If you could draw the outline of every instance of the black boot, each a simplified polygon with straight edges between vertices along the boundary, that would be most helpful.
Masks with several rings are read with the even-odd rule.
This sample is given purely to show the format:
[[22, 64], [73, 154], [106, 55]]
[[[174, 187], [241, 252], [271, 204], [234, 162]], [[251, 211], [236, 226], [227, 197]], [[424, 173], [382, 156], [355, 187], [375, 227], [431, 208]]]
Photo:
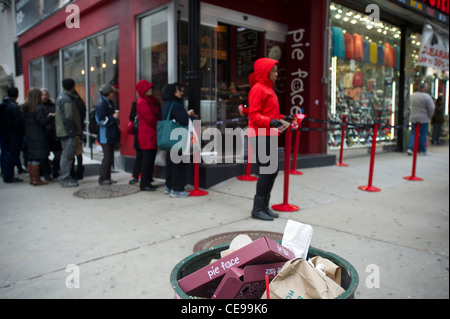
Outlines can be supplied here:
[[253, 209], [251, 214], [252, 218], [257, 219], [268, 221], [272, 221], [273, 217], [267, 214], [264, 209], [264, 205], [265, 197], [263, 196], [255, 196], [254, 199], [254, 204]]
[[270, 209], [269, 204], [271, 195], [269, 194], [264, 197], [264, 204], [263, 208], [266, 214], [274, 218], [279, 218], [279, 215], [275, 213]]

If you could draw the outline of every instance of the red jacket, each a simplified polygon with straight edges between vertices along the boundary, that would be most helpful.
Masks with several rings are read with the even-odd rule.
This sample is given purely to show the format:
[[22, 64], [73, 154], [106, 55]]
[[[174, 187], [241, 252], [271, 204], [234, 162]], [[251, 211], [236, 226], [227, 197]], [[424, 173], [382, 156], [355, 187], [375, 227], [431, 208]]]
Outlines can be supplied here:
[[[278, 98], [273, 88], [274, 83], [269, 79], [270, 72], [276, 64], [277, 66], [279, 61], [267, 58], [261, 58], [256, 61], [254, 65], [254, 72], [250, 75], [249, 80], [251, 88], [249, 95], [249, 137], [257, 135], [261, 135], [265, 136], [270, 135], [280, 135], [277, 129], [270, 129], [270, 121], [273, 119], [282, 119], [283, 117], [280, 113]], [[258, 131], [258, 128], [265, 128], [264, 132]]]
[[160, 104], [157, 98], [153, 96], [147, 98], [144, 94], [154, 85], [146, 80], [142, 80], [137, 83], [136, 89], [139, 95], [136, 108], [139, 123], [138, 134], [138, 139], [139, 145], [142, 150], [148, 150], [157, 149], [157, 122], [161, 119]]

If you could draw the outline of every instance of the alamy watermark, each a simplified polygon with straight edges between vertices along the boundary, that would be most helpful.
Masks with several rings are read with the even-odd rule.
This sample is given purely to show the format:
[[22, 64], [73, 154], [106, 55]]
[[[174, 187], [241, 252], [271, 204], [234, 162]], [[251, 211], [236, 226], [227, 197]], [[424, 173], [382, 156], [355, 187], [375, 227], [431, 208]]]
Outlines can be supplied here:
[[80, 287], [80, 268], [79, 266], [74, 264], [70, 264], [69, 266], [68, 264], [65, 271], [69, 273], [70, 273], [66, 278], [65, 284], [68, 289], [75, 289], [73, 288], [79, 289]]
[[78, 5], [74, 4], [68, 4], [65, 10], [66, 13], [70, 13], [67, 17], [65, 23], [66, 23], [66, 27], [70, 29], [78, 29], [81, 27], [80, 24], [80, 10]]

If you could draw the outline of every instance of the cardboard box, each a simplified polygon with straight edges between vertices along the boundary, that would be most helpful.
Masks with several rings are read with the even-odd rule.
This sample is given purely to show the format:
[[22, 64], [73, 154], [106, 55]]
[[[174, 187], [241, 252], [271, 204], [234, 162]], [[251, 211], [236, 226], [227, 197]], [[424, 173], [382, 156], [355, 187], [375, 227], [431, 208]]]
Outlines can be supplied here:
[[279, 272], [286, 262], [281, 262], [281, 263], [247, 266], [243, 268], [233, 268], [229, 270], [222, 280], [212, 297], [212, 299], [260, 299], [266, 289], [265, 275], [267, 275], [271, 281]]
[[294, 254], [280, 244], [266, 237], [262, 237], [254, 241], [250, 244], [226, 256], [179, 280], [178, 283], [181, 289], [188, 295], [200, 297], [211, 298], [219, 285], [221, 280], [230, 269], [242, 267], [249, 265], [253, 265], [266, 264], [287, 261], [295, 258]]

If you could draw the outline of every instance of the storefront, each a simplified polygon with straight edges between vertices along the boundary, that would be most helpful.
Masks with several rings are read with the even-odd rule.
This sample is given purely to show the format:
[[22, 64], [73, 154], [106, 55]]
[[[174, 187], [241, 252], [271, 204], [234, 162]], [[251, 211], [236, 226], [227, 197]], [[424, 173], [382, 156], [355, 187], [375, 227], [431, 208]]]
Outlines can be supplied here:
[[[448, 84], [449, 77], [448, 66], [448, 3], [435, 1], [384, 1], [376, 6], [367, 1], [342, 1], [330, 2], [329, 10], [330, 36], [330, 72], [329, 101], [330, 120], [339, 122], [346, 121], [353, 124], [354, 129], [348, 130], [344, 142], [344, 147], [349, 150], [368, 147], [371, 143], [372, 130], [364, 126], [378, 122], [384, 128], [378, 133], [377, 144], [389, 149], [404, 150], [409, 124], [409, 97], [422, 81], [428, 83], [428, 93], [435, 99], [442, 95], [446, 100], [448, 105]], [[421, 54], [423, 50], [422, 33], [426, 25], [446, 43], [446, 63], [433, 63], [426, 67], [420, 65]], [[330, 132], [328, 144], [331, 151], [341, 146], [341, 132], [337, 130]], [[448, 138], [448, 129], [443, 134]], [[448, 106], [446, 112], [448, 128]], [[445, 53], [442, 54], [445, 62]]]
[[[417, 21], [412, 29], [401, 15], [412, 11], [394, 1], [385, 2], [396, 9], [395, 14], [384, 5], [380, 7], [380, 21], [370, 23], [365, 1], [266, 1], [180, 0], [174, 1], [158, 0], [146, 1], [102, 0], [80, 1], [72, 2], [79, 8], [80, 28], [73, 28], [67, 21], [73, 12], [62, 9], [18, 36], [23, 55], [25, 87], [46, 86], [55, 98], [62, 78], [71, 77], [75, 79], [78, 92], [85, 102], [89, 111], [95, 107], [99, 98], [98, 89], [105, 84], [114, 85], [119, 91], [115, 100], [121, 112], [120, 123], [122, 132], [126, 131], [131, 104], [136, 99], [135, 84], [139, 79], [146, 79], [155, 84], [155, 95], [160, 95], [165, 84], [177, 81], [185, 85], [186, 106], [194, 108], [203, 122], [224, 132], [226, 128], [246, 127], [247, 121], [233, 121], [239, 117], [238, 105], [247, 103], [249, 89], [248, 76], [253, 70], [253, 62], [260, 57], [272, 57], [280, 62], [280, 77], [275, 87], [283, 114], [303, 112], [310, 118], [322, 121], [341, 121], [344, 114], [349, 121], [369, 124], [377, 120], [394, 125], [403, 124], [404, 107], [410, 87], [408, 54], [413, 54], [415, 47], [408, 39], [414, 34], [419, 35], [425, 19], [415, 12], [409, 18]], [[304, 123], [304, 127], [314, 129], [301, 134], [300, 150], [303, 167], [334, 165], [335, 156], [327, 154], [340, 144], [338, 133], [318, 130], [322, 125], [312, 121]], [[188, 31], [193, 22], [189, 10], [190, 3], [199, 3], [198, 50], [198, 74], [191, 75], [189, 55], [192, 44]], [[130, 170], [134, 155], [133, 136], [122, 134], [120, 155], [124, 169]], [[355, 130], [349, 134], [345, 144], [347, 148], [365, 147], [370, 141], [370, 130]], [[398, 142], [404, 134], [403, 129], [385, 129], [380, 136], [380, 143], [401, 147]], [[439, 73], [439, 89], [448, 79], [448, 72]], [[189, 106], [189, 97], [199, 94], [199, 102]], [[334, 40], [339, 32], [342, 37], [341, 49]], [[200, 87], [192, 89], [191, 83], [198, 76]], [[377, 58], [363, 50], [367, 46], [377, 53]], [[353, 50], [345, 51], [346, 40], [353, 43]], [[241, 163], [231, 174], [242, 171]]]

